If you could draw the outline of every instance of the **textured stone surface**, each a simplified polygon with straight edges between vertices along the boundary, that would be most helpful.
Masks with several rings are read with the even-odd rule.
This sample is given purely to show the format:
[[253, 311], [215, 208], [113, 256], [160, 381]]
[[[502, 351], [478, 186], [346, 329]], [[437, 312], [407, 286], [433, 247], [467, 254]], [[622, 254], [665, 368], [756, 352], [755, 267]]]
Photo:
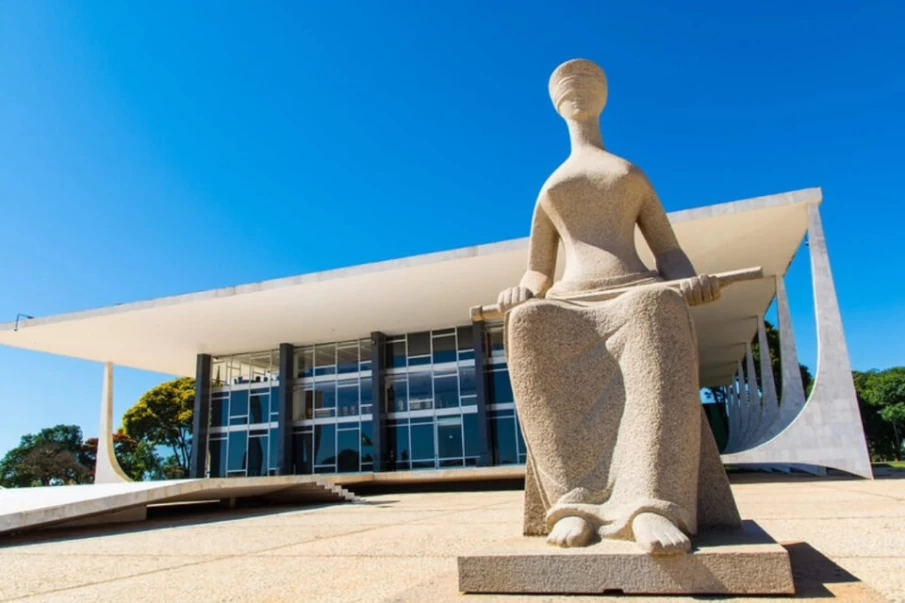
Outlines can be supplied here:
[[513, 539], [489, 549], [458, 558], [459, 590], [468, 593], [577, 594], [588, 594], [618, 591], [628, 594], [794, 594], [794, 587], [788, 552], [752, 522], [745, 522], [743, 531], [702, 532], [694, 540], [695, 548], [692, 554], [661, 556], [647, 555], [628, 542], [605, 540], [592, 546], [576, 549], [555, 549], [545, 545], [543, 539], [529, 538]]
[[[650, 553], [683, 551], [700, 523], [736, 525], [740, 522], [725, 478], [699, 483], [703, 463], [712, 477], [719, 457], [700, 410], [698, 342], [690, 307], [719, 299], [719, 285], [710, 275], [699, 276], [680, 245], [655, 190], [639, 168], [606, 150], [598, 123], [609, 93], [604, 72], [590, 61], [576, 60], [562, 64], [551, 76], [549, 88], [553, 104], [568, 126], [572, 152], [543, 185], [534, 210], [527, 268], [518, 286], [502, 291], [497, 304], [506, 315], [504, 336], [509, 372], [528, 453], [524, 530], [525, 535], [548, 534], [549, 542], [562, 546], [584, 546], [596, 536], [632, 539]], [[640, 258], [634, 237], [637, 226], [654, 256], [657, 270], [650, 270]], [[587, 294], [627, 288], [627, 292], [607, 301], [586, 302]], [[565, 266], [561, 277], [555, 281], [558, 249], [564, 248]], [[682, 280], [678, 290], [656, 284]], [[700, 506], [699, 492], [711, 499]]]
[[[136, 603], [167, 601], [219, 602], [306, 601], [448, 603], [470, 601], [485, 603], [523, 603], [525, 595], [461, 595], [458, 590], [457, 557], [492, 547], [520, 535], [522, 491], [424, 493], [370, 496], [369, 504], [305, 508], [240, 509], [149, 520], [132, 526], [37, 532], [20, 538], [0, 537], [0, 600], [26, 600], [40, 603], [123, 600]], [[905, 480], [863, 481], [751, 475], [734, 478], [732, 489], [743, 516], [757, 521], [790, 552], [797, 596], [812, 601], [901, 601], [905, 592], [905, 557], [900, 543], [905, 542]], [[598, 596], [548, 596], [536, 597], [544, 603], [589, 603], [602, 601]], [[790, 597], [720, 598], [724, 601], [788, 601]], [[696, 600], [691, 597], [663, 596], [656, 603]], [[644, 597], [608, 596], [605, 601], [642, 601]]]

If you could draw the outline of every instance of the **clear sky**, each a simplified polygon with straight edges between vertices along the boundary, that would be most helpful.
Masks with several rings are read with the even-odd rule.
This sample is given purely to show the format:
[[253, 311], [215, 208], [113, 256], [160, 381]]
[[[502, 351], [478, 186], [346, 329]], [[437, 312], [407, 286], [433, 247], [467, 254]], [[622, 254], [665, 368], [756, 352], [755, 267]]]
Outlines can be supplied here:
[[[4, 0], [0, 10], [0, 322], [13, 321], [17, 312], [44, 316], [526, 236], [538, 188], [568, 152], [567, 130], [547, 99], [546, 80], [561, 61], [582, 56], [599, 62], [609, 74], [610, 102], [602, 122], [607, 146], [645, 169], [670, 211], [815, 186], [824, 187], [824, 222], [854, 366], [859, 369], [905, 364], [905, 279], [901, 277], [905, 71], [905, 2], [845, 2], [503, 2], [89, 2]], [[97, 432], [102, 369], [98, 364], [0, 348], [0, 455], [24, 434], [58, 423], [79, 423], [88, 437]], [[806, 252], [790, 272], [789, 286], [802, 360], [813, 368], [816, 345]], [[119, 369], [115, 389], [118, 416], [166, 376]]]

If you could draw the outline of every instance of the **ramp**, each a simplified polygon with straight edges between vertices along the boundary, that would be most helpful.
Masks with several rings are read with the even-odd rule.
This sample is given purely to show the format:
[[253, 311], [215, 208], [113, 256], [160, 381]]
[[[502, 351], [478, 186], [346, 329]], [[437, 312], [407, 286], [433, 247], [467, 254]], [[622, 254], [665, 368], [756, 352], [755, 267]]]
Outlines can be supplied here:
[[0, 490], [0, 535], [51, 526], [82, 525], [120, 521], [134, 521], [144, 519], [148, 506], [161, 504], [204, 501], [229, 501], [245, 498], [252, 498], [281, 503], [332, 503], [361, 502], [360, 498], [342, 487], [313, 476], [264, 477], [197, 479], [12, 489]]

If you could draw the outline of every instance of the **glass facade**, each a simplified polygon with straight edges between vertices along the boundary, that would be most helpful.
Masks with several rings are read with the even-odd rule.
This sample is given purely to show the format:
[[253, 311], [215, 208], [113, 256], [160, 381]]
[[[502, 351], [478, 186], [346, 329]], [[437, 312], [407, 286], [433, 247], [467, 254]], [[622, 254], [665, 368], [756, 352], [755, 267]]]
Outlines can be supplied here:
[[[487, 409], [487, 432], [492, 465], [523, 464], [526, 456], [502, 346], [501, 327], [487, 328], [484, 363], [476, 363], [472, 325], [458, 327], [386, 337], [384, 352], [386, 364], [381, 395], [375, 400], [371, 339], [365, 339], [295, 347], [292, 379], [291, 440], [291, 471], [296, 474], [363, 472], [374, 471], [373, 427], [375, 410], [381, 410], [384, 424], [383, 451], [385, 471], [477, 466], [485, 443], [481, 441], [477, 400], [479, 385], [476, 364], [483, 364]], [[211, 477], [276, 475], [279, 428], [278, 403], [280, 390], [279, 351], [216, 358], [213, 363], [208, 466]]]

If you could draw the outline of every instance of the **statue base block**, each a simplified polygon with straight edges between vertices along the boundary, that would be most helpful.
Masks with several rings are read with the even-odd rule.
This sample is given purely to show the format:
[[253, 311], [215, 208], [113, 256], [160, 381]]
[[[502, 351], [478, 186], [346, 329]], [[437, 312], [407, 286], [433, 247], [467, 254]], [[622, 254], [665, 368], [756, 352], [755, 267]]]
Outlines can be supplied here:
[[464, 593], [529, 594], [600, 594], [604, 593], [710, 595], [786, 595], [795, 593], [789, 554], [753, 521], [745, 521], [741, 530], [703, 532], [694, 538], [692, 553], [657, 557], [646, 554], [632, 542], [607, 540], [582, 548], [559, 548], [548, 545], [543, 537], [526, 537], [510, 540], [478, 553], [458, 558], [459, 591]]

